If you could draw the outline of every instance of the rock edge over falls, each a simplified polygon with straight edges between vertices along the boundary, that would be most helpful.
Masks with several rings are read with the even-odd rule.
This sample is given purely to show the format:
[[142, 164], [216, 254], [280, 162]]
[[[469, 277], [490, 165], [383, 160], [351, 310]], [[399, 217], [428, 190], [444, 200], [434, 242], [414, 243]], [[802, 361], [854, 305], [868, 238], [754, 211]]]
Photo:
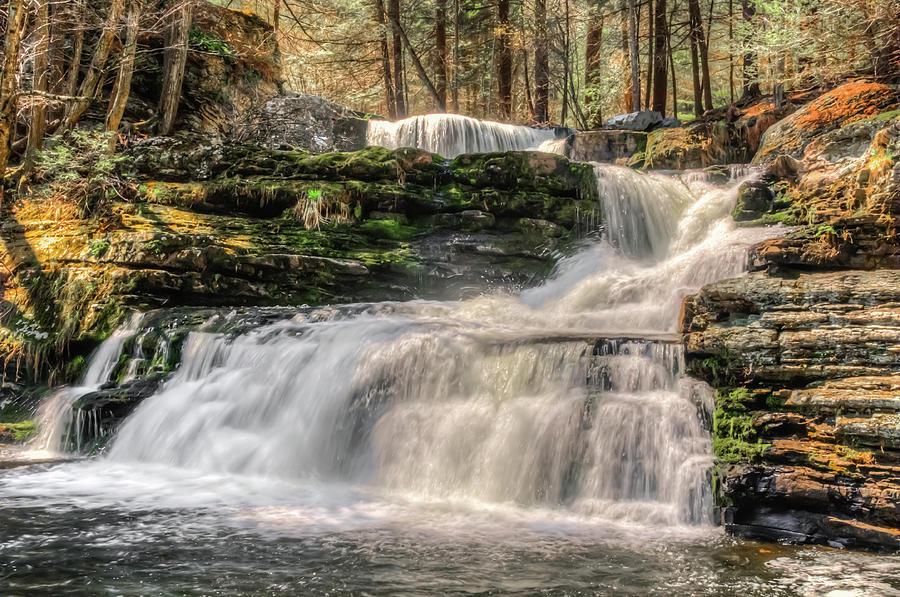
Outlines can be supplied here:
[[[190, 53], [179, 132], [174, 138], [151, 137], [133, 145], [115, 167], [125, 190], [97, 202], [92, 211], [59, 195], [23, 197], [2, 222], [4, 313], [0, 341], [5, 374], [0, 407], [21, 404], [50, 385], [75, 379], [84, 367], [84, 357], [134, 309], [239, 306], [316, 305], [362, 301], [465, 297], [486, 284], [517, 290], [545, 276], [579, 237], [597, 228], [601, 218], [593, 167], [556, 155], [531, 151], [459, 156], [451, 160], [417, 149], [360, 148], [366, 132], [362, 116], [319, 99], [282, 93], [277, 48], [267, 40], [264, 22], [200, 2], [195, 22], [210, 34], [229, 39], [229, 59], [210, 52]], [[787, 224], [792, 232], [753, 249], [753, 273], [707, 286], [684, 302], [681, 320], [688, 370], [717, 389], [712, 441], [717, 461], [712, 479], [722, 521], [730, 531], [751, 537], [893, 549], [900, 548], [900, 257], [896, 230], [900, 201], [900, 93], [884, 85], [856, 81], [780, 109], [761, 105], [711, 121], [643, 134], [625, 131], [576, 134], [567, 150], [574, 158], [597, 154], [651, 168], [706, 166], [753, 158], [764, 171], [763, 179], [743, 185], [733, 216], [743, 225]], [[152, 101], [137, 94], [127, 108], [132, 122], [147, 121]], [[158, 64], [137, 67], [138, 88], [157, 88]], [[159, 364], [164, 373], [178, 362], [177, 329]], [[0, 430], [0, 441], [34, 432], [23, 423]], [[200, 323], [202, 311], [182, 316], [184, 326]], [[154, 386], [129, 390], [144, 397]]]

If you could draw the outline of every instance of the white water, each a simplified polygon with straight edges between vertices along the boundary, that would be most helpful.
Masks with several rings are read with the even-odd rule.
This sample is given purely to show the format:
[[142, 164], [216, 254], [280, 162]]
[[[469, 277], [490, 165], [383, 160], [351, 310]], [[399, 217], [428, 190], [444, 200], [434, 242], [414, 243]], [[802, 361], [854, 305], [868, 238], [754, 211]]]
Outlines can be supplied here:
[[[537, 525], [599, 520], [641, 529], [634, 536], [708, 522], [711, 508], [707, 472], [712, 460], [708, 432], [702, 427], [700, 411], [708, 407], [709, 393], [683, 376], [682, 352], [674, 332], [681, 299], [704, 284], [743, 272], [748, 246], [779, 232], [775, 229], [737, 229], [730, 217], [736, 190], [713, 187], [698, 180], [643, 174], [611, 166], [597, 166], [606, 223], [604, 238], [562, 262], [552, 280], [519, 296], [496, 294], [456, 303], [417, 302], [376, 304], [363, 315], [344, 316], [324, 310], [258, 328], [237, 336], [196, 332], [187, 339], [180, 368], [156, 395], [144, 401], [120, 428], [109, 449], [106, 480], [48, 478], [63, 495], [67, 486], [78, 495], [107, 492], [130, 504], [149, 491], [158, 501], [190, 490], [193, 500], [229, 501], [252, 488], [254, 510], [271, 501], [283, 518], [287, 507], [310, 525], [359, 524], [359, 491], [375, 500], [362, 510], [387, 511], [392, 519], [424, 522], [415, 503], [451, 503], [453, 526], [476, 518], [470, 513], [503, 511], [509, 519], [528, 519]], [[354, 497], [335, 498], [335, 487], [350, 488]], [[6, 490], [30, 492], [31, 480]], [[104, 349], [93, 361], [109, 363]], [[221, 492], [233, 483], [233, 498]], [[211, 480], [206, 492], [196, 486]]]
[[43, 402], [37, 413], [36, 420], [39, 432], [29, 443], [28, 449], [37, 454], [53, 455], [63, 453], [69, 445], [77, 451], [81, 449], [80, 441], [81, 435], [78, 431], [82, 424], [98, 424], [97, 421], [73, 421], [73, 417], [84, 416], [81, 410], [74, 412], [73, 407], [78, 398], [96, 390], [109, 381], [122, 353], [124, 343], [138, 331], [142, 317], [140, 313], [134, 313], [125, 324], [111, 334], [96, 350], [89, 358], [86, 369], [77, 385], [61, 388]]
[[[597, 166], [608, 238], [564, 261], [551, 281], [520, 296], [490, 295], [463, 302], [386, 304], [361, 316], [309, 321], [300, 316], [235, 337], [204, 333], [192, 333], [184, 349], [182, 366], [160, 393], [144, 402], [119, 430], [108, 458], [121, 463], [150, 463], [211, 473], [319, 483], [351, 483], [409, 499], [564, 508], [580, 516], [669, 525], [704, 522], [710, 509], [706, 472], [712, 460], [708, 436], [699, 419], [697, 387], [682, 377], [681, 345], [638, 337], [673, 332], [682, 297], [708, 282], [742, 273], [748, 247], [776, 231], [736, 229], [729, 215], [735, 192], [688, 180], [637, 173], [624, 168]], [[633, 335], [634, 340], [592, 340]]]
[[536, 149], [542, 142], [556, 138], [555, 130], [512, 125], [451, 114], [430, 114], [421, 116], [415, 116], [395, 122], [380, 120], [370, 120], [368, 124], [367, 141], [369, 145], [396, 149], [406, 147], [420, 148], [450, 159], [464, 153], [480, 153]]

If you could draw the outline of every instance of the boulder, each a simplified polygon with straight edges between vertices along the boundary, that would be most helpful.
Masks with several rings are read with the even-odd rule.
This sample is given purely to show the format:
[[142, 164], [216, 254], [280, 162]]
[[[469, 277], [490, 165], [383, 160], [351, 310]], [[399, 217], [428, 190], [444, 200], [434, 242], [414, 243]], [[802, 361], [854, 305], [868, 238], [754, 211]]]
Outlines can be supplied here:
[[667, 117], [662, 120], [656, 128], [677, 128], [682, 126], [682, 121], [675, 117]]
[[287, 93], [272, 98], [252, 111], [238, 126], [237, 137], [243, 141], [274, 149], [283, 147], [298, 148], [317, 153], [336, 151], [355, 151], [365, 147], [368, 122], [364, 115], [319, 97], [302, 94]]
[[658, 128], [648, 133], [644, 167], [652, 169], [688, 169], [703, 168], [716, 164], [742, 163], [744, 152], [739, 142], [735, 142], [730, 126], [724, 122], [705, 122], [699, 121], [684, 127], [674, 128]]
[[[760, 147], [754, 158], [755, 163], [768, 163], [783, 154], [796, 159], [816, 156], [807, 154], [807, 149], [814, 143], [811, 153], [819, 155], [828, 153], [826, 146], [831, 145], [848, 155], [859, 156], [878, 128], [877, 123], [887, 120], [892, 112], [896, 112], [900, 103], [900, 91], [879, 83], [855, 82], [842, 85], [819, 97], [769, 128], [766, 132]], [[825, 135], [863, 121], [871, 121], [860, 130], [857, 126], [837, 137], [845, 137], [838, 142], [837, 138], [831, 140]], [[846, 142], [851, 136], [860, 138], [855, 144]]]
[[597, 130], [576, 133], [571, 139], [568, 155], [572, 160], [594, 162], [613, 163], [622, 158], [630, 158], [636, 154], [644, 151], [647, 143], [647, 133], [636, 131], [630, 131]]
[[774, 197], [769, 187], [765, 182], [759, 181], [745, 181], [739, 186], [736, 204], [732, 214], [736, 221], [748, 221], [761, 218], [763, 214], [771, 211], [773, 205]]
[[617, 130], [646, 131], [658, 126], [663, 122], [663, 117], [659, 112], [653, 111], [639, 111], [626, 114], [617, 115], [610, 118], [604, 122], [603, 128]]

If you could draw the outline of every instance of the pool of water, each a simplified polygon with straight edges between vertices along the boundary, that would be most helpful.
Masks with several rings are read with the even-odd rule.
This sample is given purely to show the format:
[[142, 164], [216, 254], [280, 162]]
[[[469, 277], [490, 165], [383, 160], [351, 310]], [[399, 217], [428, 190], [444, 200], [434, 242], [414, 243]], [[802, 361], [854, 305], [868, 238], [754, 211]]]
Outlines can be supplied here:
[[565, 510], [468, 501], [435, 500], [412, 494], [398, 494], [367, 487], [210, 474], [150, 465], [123, 465], [99, 459], [59, 463], [31, 464], [0, 471], [0, 595], [451, 595], [900, 595], [900, 556], [746, 542], [729, 537], [718, 527], [624, 523], [608, 518], [592, 518]]

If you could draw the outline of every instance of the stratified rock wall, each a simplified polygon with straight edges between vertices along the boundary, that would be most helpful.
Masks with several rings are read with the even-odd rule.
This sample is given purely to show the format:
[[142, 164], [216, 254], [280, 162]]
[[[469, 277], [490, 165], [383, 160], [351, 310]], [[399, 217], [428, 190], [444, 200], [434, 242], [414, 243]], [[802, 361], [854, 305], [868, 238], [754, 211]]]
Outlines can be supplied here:
[[754, 250], [753, 264], [759, 270], [743, 278], [722, 281], [685, 300], [681, 319], [689, 368], [717, 388], [713, 446], [718, 460], [715, 479], [724, 524], [735, 533], [761, 538], [896, 549], [900, 546], [900, 265], [896, 226], [900, 210], [900, 116], [897, 91], [879, 84], [851, 83], [825, 94], [769, 129], [756, 159], [767, 166], [765, 177], [775, 196], [769, 211], [749, 225], [782, 222], [794, 226], [783, 238], [765, 242]]

